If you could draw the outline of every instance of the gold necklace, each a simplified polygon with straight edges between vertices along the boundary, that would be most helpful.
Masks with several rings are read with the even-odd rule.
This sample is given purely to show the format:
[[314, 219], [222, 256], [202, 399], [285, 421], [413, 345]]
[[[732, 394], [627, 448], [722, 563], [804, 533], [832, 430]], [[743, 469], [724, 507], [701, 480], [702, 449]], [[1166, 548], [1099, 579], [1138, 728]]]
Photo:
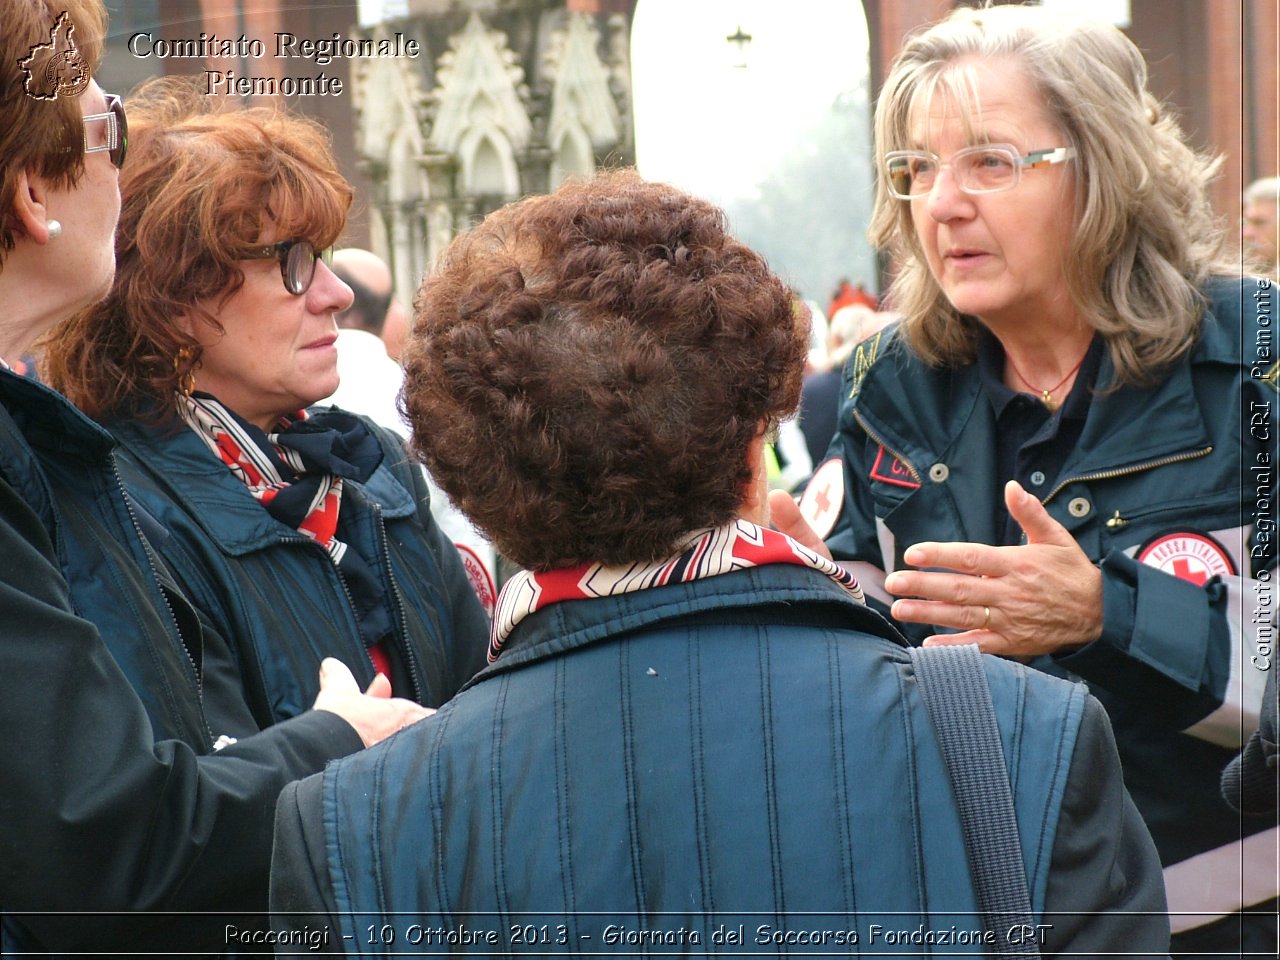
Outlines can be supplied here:
[[1081, 367], [1088, 353], [1087, 347], [1085, 353], [1067, 374], [1056, 384], [1049, 388], [1040, 388], [1030, 382], [1021, 372], [1012, 359], [1011, 355], [1006, 352], [1006, 358], [1015, 375], [1028, 387], [1035, 393], [1039, 393], [1041, 402], [1051, 411], [1056, 411], [1062, 402], [1054, 400], [1053, 393], [1065, 384]]

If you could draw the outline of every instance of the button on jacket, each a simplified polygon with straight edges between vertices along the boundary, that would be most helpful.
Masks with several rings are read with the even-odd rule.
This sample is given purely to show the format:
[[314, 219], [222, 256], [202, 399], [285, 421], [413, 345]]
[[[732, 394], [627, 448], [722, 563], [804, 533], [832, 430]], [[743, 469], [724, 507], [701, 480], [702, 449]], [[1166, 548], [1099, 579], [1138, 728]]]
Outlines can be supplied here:
[[[350, 762], [342, 761], [281, 794], [272, 882], [274, 927], [332, 924], [331, 950], [377, 954], [417, 950], [406, 926], [496, 936], [453, 949], [496, 956], [523, 938], [537, 951], [654, 952], [692, 951], [858, 953], [886, 950], [885, 930], [973, 930], [975, 905], [952, 790], [900, 636], [823, 574], [802, 567], [773, 565], [611, 597], [557, 603], [517, 624], [500, 657], [440, 712]], [[1046, 950], [1165, 954], [1169, 935], [1153, 846], [1123, 788], [1104, 713], [1083, 688], [991, 657], [985, 659], [1013, 791], [1033, 909], [1052, 925]], [[856, 931], [857, 942], [795, 938], [812, 931]], [[716, 947], [712, 934], [742, 924], [742, 944]], [[982, 952], [956, 938], [938, 951]]]
[[[146, 547], [111, 460], [112, 439], [60, 396], [37, 383], [0, 370], [0, 604], [4, 621], [0, 663], [0, 908], [3, 950], [216, 952], [223, 947], [227, 914], [265, 909], [271, 837], [271, 813], [283, 785], [363, 746], [356, 731], [336, 714], [313, 711], [211, 756], [214, 739], [202, 703], [204, 640], [196, 614]], [[106, 911], [79, 917], [34, 911]], [[167, 914], [163, 911], [221, 911], [223, 915]]]
[[[1085, 679], [1110, 714], [1130, 790], [1161, 852], [1171, 911], [1197, 911], [1173, 918], [1175, 934], [1276, 897], [1276, 819], [1239, 817], [1219, 796], [1219, 774], [1255, 726], [1274, 643], [1276, 408], [1273, 324], [1275, 287], [1251, 278], [1215, 281], [1205, 290], [1208, 306], [1195, 347], [1154, 386], [1099, 390], [1093, 397], [1079, 438], [1051, 489], [1035, 492], [1103, 573], [1104, 627], [1100, 639], [1074, 652], [1038, 661], [1044, 670]], [[850, 563], [870, 595], [885, 600], [885, 573], [901, 567], [904, 548], [923, 540], [999, 543], [1001, 481], [995, 470], [995, 421], [976, 365], [935, 369], [919, 361], [892, 328], [860, 345], [846, 367], [840, 426], [830, 454], [843, 460], [844, 508], [827, 542], [835, 557]], [[1247, 920], [1244, 945], [1275, 951], [1274, 919]], [[1240, 949], [1236, 918], [1227, 918], [1199, 949]], [[1105, 354], [1097, 382], [1104, 389], [1114, 372]], [[911, 623], [903, 628], [918, 637], [935, 631]]]
[[[344, 578], [321, 546], [272, 516], [191, 429], [151, 428], [135, 421], [107, 424], [120, 442], [120, 470], [132, 498], [161, 531], [154, 544], [193, 603], [232, 647], [220, 657], [229, 694], [240, 676], [240, 692], [260, 728], [307, 710], [317, 693], [319, 663], [329, 655], [347, 663], [363, 689], [374, 677], [374, 667], [361, 638]], [[439, 706], [484, 664], [488, 622], [462, 567], [455, 547], [443, 537], [431, 516], [428, 493], [420, 468], [410, 462], [398, 437], [363, 418], [383, 448], [383, 461], [366, 483], [344, 482], [338, 537], [375, 562], [394, 625], [390, 653], [409, 685], [395, 692], [429, 706]], [[219, 735], [241, 736], [246, 731], [218, 728]]]

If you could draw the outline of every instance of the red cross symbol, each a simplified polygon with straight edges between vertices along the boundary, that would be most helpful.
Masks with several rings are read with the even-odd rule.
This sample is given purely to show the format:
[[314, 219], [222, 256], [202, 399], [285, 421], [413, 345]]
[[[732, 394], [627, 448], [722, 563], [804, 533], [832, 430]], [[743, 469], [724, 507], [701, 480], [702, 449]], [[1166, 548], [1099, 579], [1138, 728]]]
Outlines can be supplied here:
[[1173, 561], [1172, 566], [1174, 575], [1179, 578], [1190, 582], [1198, 586], [1203, 586], [1209, 578], [1207, 573], [1203, 569], [1193, 570], [1189, 562], [1185, 559], [1180, 558]]
[[814, 474], [801, 500], [800, 508], [803, 516], [818, 537], [825, 538], [834, 527], [843, 503], [844, 488], [843, 465], [839, 458], [832, 458], [821, 465]]
[[831, 507], [831, 501], [829, 496], [831, 487], [829, 481], [815, 494], [814, 501], [820, 513], [824, 513]]

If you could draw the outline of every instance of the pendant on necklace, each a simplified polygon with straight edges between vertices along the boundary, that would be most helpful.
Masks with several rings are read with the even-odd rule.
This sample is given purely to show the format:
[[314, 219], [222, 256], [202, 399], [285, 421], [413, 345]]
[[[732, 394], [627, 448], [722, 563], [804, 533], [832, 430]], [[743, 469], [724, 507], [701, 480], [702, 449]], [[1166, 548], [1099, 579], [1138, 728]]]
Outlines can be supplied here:
[[1081, 368], [1088, 353], [1088, 348], [1085, 353], [1059, 382], [1050, 388], [1042, 388], [1033, 384], [1023, 375], [1014, 362], [1011, 356], [1006, 353], [1006, 361], [1016, 377], [1027, 387], [1034, 391], [1038, 391], [1043, 405], [1051, 412], [1055, 412], [1061, 405], [1061, 401], [1055, 401], [1051, 392], [1064, 387]]

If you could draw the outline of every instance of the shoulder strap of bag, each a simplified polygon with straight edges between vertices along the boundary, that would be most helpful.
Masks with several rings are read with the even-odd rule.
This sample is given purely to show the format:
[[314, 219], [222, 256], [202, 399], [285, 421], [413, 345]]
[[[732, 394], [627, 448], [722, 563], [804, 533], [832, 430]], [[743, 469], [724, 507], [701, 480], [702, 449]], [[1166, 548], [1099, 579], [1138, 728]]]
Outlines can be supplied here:
[[990, 693], [978, 646], [972, 644], [909, 649], [924, 704], [939, 743], [959, 810], [968, 863], [984, 925], [994, 940], [991, 956], [1040, 957], [1033, 937], [1030, 943], [1010, 944], [1010, 929], [1035, 929], [1012, 795]]

